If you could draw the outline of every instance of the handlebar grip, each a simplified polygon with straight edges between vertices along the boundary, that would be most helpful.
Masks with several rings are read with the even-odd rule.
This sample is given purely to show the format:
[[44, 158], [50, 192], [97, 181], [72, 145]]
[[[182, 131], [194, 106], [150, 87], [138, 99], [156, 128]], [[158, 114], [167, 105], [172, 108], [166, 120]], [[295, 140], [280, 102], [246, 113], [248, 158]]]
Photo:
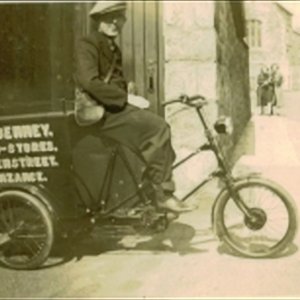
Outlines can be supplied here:
[[[176, 99], [171, 100], [164, 102], [161, 104], [163, 107], [171, 104], [178, 103], [183, 103], [188, 105], [189, 103], [190, 102], [198, 100], [201, 100], [206, 101], [206, 98], [203, 96], [199, 94], [195, 95], [190, 97], [186, 95], [183, 95]], [[190, 104], [191, 106], [191, 103]]]
[[203, 96], [199, 94], [197, 95], [193, 95], [195, 96], [188, 97], [188, 101], [192, 101], [202, 99], [200, 100], [205, 100], [207, 99]]

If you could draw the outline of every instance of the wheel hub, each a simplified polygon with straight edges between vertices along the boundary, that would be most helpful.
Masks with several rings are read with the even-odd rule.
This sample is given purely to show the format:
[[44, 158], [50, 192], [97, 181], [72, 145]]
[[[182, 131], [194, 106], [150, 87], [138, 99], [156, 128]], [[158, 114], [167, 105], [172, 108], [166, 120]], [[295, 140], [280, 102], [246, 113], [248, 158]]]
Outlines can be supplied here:
[[248, 228], [252, 230], [260, 230], [265, 224], [267, 220], [267, 216], [265, 212], [261, 209], [257, 208], [252, 208], [251, 210], [250, 208], [249, 216], [245, 216], [245, 223]]

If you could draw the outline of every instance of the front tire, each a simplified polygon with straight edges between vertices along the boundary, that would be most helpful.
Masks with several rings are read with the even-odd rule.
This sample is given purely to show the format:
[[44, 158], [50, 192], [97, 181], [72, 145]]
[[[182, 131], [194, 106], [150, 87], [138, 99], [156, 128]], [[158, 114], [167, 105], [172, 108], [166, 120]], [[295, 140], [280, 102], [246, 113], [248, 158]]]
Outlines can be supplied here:
[[48, 257], [52, 247], [54, 239], [54, 233], [53, 222], [49, 211], [39, 198], [27, 192], [16, 190], [8, 190], [0, 193], [0, 263], [7, 267], [15, 269], [34, 269], [42, 265]]
[[239, 209], [228, 191], [217, 200], [214, 211], [214, 216], [215, 228], [220, 239], [232, 249], [237, 254], [248, 257], [259, 258], [273, 257], [284, 250], [293, 240], [296, 234], [297, 226], [296, 210], [292, 200], [288, 193], [281, 187], [277, 184], [269, 180], [254, 177], [237, 182], [234, 187], [235, 192], [248, 208], [250, 213], [248, 217]]

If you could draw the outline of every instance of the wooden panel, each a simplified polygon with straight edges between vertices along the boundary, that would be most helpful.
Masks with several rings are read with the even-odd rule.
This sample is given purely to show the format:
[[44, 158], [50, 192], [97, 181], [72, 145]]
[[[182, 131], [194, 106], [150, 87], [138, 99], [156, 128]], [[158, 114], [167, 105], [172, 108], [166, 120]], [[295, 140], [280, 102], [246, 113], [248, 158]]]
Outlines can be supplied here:
[[[55, 102], [55, 99], [60, 97], [61, 93], [62, 86], [60, 85], [61, 77], [62, 62], [61, 59], [62, 51], [64, 51], [64, 43], [62, 43], [61, 37], [62, 9], [61, 5], [49, 4], [49, 24], [51, 24], [50, 29], [50, 42], [49, 46], [50, 50], [51, 64], [50, 72], [51, 76], [51, 100]], [[62, 45], [62, 47], [58, 47], [58, 45]]]
[[76, 46], [76, 41], [81, 37], [87, 35], [91, 30], [94, 25], [93, 23], [92, 25], [90, 18], [88, 17], [88, 13], [90, 9], [91, 9], [93, 4], [91, 3], [75, 3], [74, 6], [74, 22], [73, 22], [75, 38], [75, 44]]
[[15, 112], [20, 113], [31, 112], [35, 110], [40, 111], [55, 110], [61, 108], [59, 99], [64, 97], [71, 98], [74, 88], [72, 79], [73, 67], [74, 37], [73, 21], [74, 17], [74, 4], [43, 3], [33, 4], [25, 3], [27, 4], [6, 4], [0, 6], [0, 13], [5, 19], [5, 26], [0, 27], [0, 38], [5, 47], [1, 47], [0, 52], [0, 68], [2, 71], [0, 77], [2, 87], [0, 91], [1, 101], [1, 106], [8, 106], [8, 110], [3, 108], [4, 113]]
[[144, 26], [144, 10], [145, 2], [132, 2], [133, 20], [134, 24], [133, 29], [133, 48], [134, 52], [133, 53], [135, 61], [134, 76], [137, 87], [138, 93], [143, 96], [146, 96], [145, 85], [145, 64], [144, 66], [145, 59], [144, 46], [145, 48], [144, 41], [145, 37]]
[[163, 6], [161, 2], [157, 3], [157, 29], [158, 51], [158, 79], [157, 90], [158, 88], [157, 97], [158, 108], [157, 112], [159, 115], [164, 116], [165, 110], [161, 105], [161, 103], [165, 101], [165, 91], [164, 87], [165, 81], [165, 59], [164, 52], [165, 54], [164, 41], [163, 34], [164, 30], [163, 17]]
[[73, 70], [74, 34], [73, 22], [74, 16], [74, 9], [73, 5], [67, 4], [60, 4], [58, 5], [53, 3], [49, 5], [49, 24], [51, 24], [50, 29], [50, 42], [51, 72], [51, 101], [53, 110], [60, 109], [61, 107], [61, 98], [72, 98], [74, 89], [73, 73], [74, 69]]
[[120, 45], [122, 50], [123, 62], [124, 74], [128, 82], [129, 81], [134, 81], [135, 79], [135, 74], [134, 70], [135, 66], [134, 47], [133, 33], [134, 23], [133, 16], [134, 18], [133, 11], [133, 3], [128, 1], [127, 6], [128, 8], [126, 13], [127, 21], [123, 29], [122, 34], [120, 38]]
[[158, 96], [158, 50], [157, 27], [157, 2], [146, 2], [145, 5], [145, 56], [146, 80], [146, 98], [151, 102], [152, 110], [157, 112], [158, 108], [158, 102], [157, 104]]
[[25, 106], [33, 102], [37, 102], [43, 105], [48, 104], [50, 87], [49, 82], [49, 66], [50, 62], [49, 51], [49, 39], [47, 19], [47, 6], [44, 4], [4, 4], [0, 6], [0, 15], [5, 18], [5, 25], [0, 28], [1, 43], [6, 46], [0, 48], [0, 55], [1, 59], [0, 64], [1, 73], [0, 77], [1, 83], [1, 89], [0, 93], [1, 99], [1, 107], [9, 104], [10, 108], [17, 106]]
[[163, 26], [162, 6], [160, 2], [132, 1], [128, 2], [127, 23], [124, 28], [121, 38], [121, 46], [123, 54], [123, 62], [126, 78], [135, 82], [137, 87], [138, 93], [151, 101], [152, 105], [152, 110], [157, 113], [163, 115], [163, 110], [159, 104], [164, 99], [164, 67]]

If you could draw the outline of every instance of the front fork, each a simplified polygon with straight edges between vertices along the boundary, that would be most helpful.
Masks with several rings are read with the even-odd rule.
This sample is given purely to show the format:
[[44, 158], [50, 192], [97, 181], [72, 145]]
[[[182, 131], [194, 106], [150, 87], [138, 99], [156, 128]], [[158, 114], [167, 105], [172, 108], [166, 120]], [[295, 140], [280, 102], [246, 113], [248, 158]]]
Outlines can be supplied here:
[[247, 218], [251, 218], [251, 213], [249, 208], [244, 202], [240, 196], [240, 195], [236, 190], [234, 186], [235, 186], [234, 180], [230, 174], [229, 176], [227, 176], [231, 178], [226, 178], [225, 181], [226, 188], [228, 191], [231, 197], [237, 206], [243, 213]]
[[228, 164], [222, 151], [218, 143], [214, 137], [209, 129], [207, 129], [205, 133], [208, 140], [216, 156], [218, 163], [220, 167], [220, 176], [225, 184], [225, 186], [231, 196], [231, 197], [239, 209], [244, 213], [245, 217], [250, 218], [251, 218], [251, 213], [249, 207], [244, 203], [239, 194], [236, 190], [235, 188], [235, 184], [236, 180], [232, 177], [231, 169]]
[[[226, 188], [232, 197], [234, 201], [238, 207], [244, 214], [247, 218], [251, 218], [251, 214], [250, 210], [242, 200], [238, 193], [235, 189], [235, 180], [231, 173], [231, 169], [227, 163], [224, 155], [220, 146], [218, 142], [213, 135], [212, 132], [208, 126], [204, 117], [201, 111], [202, 106], [200, 106], [195, 108], [204, 128], [205, 135], [209, 143], [211, 149], [214, 153], [217, 159], [220, 170], [220, 174], [218, 177], [222, 178], [225, 183]], [[220, 195], [222, 195], [222, 191], [221, 193]]]

